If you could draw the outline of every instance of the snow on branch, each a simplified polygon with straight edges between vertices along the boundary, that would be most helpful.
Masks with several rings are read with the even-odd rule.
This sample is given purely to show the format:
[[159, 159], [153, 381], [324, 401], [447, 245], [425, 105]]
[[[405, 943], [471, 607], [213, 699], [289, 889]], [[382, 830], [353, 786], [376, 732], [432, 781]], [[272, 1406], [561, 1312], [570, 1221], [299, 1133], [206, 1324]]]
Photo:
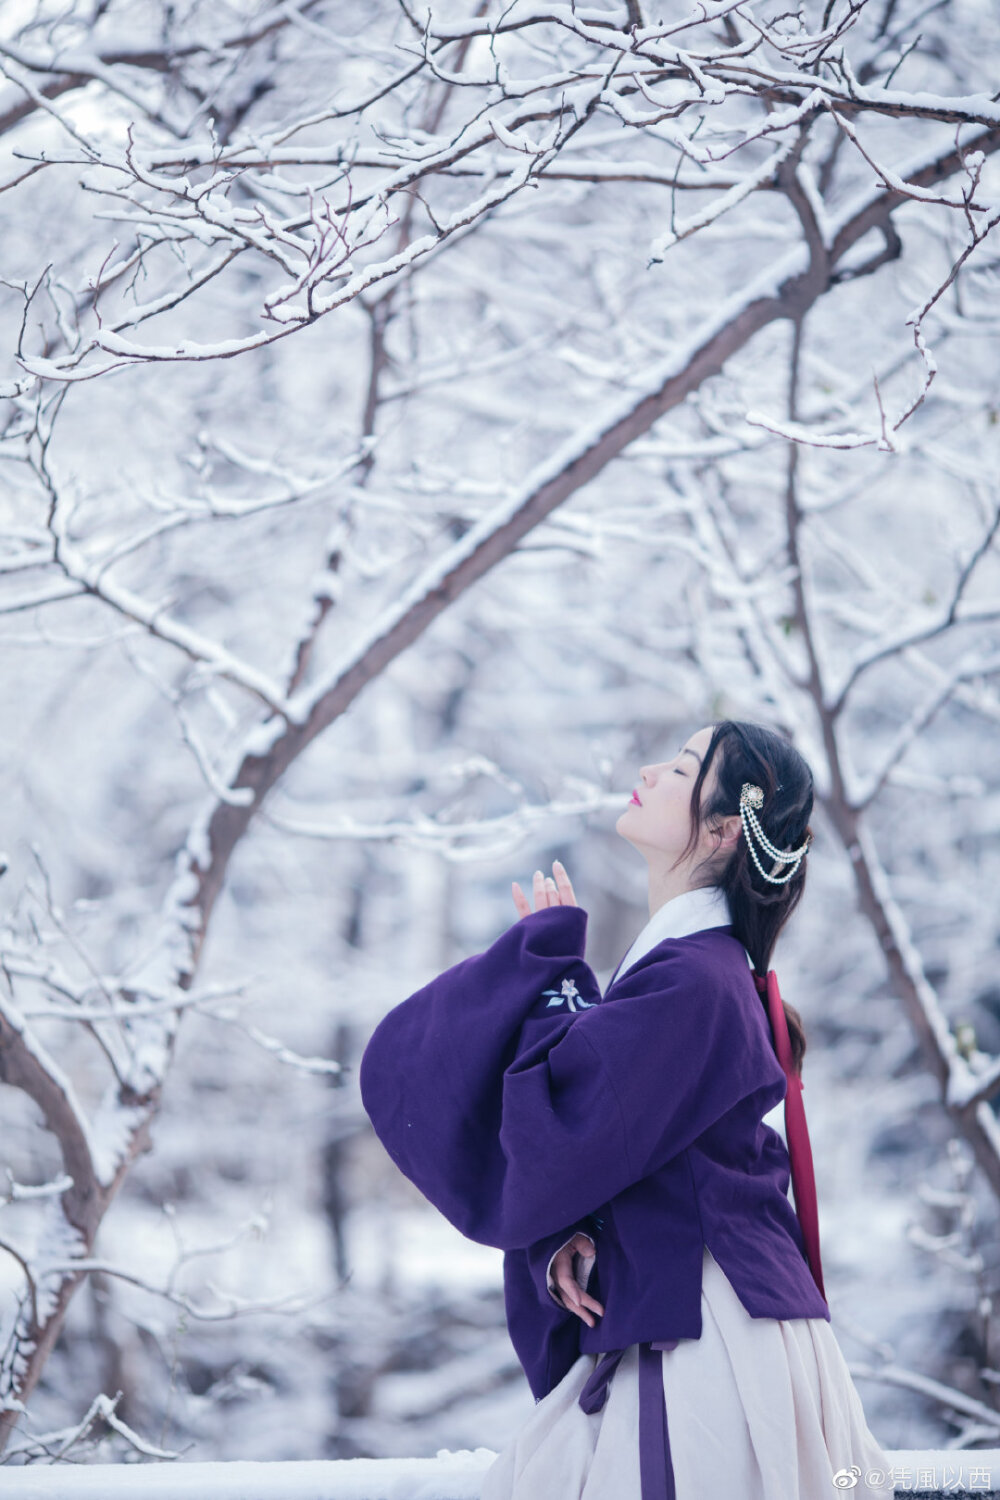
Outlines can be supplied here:
[[[720, 193], [706, 209], [674, 224], [670, 231], [655, 241], [650, 252], [650, 264], [661, 261], [673, 245], [716, 222], [727, 212], [743, 201], [753, 192], [776, 181], [778, 169], [797, 147], [797, 141], [793, 137], [783, 143], [753, 172], [749, 173], [727, 191]], [[810, 99], [800, 107], [803, 114], [813, 106]]]
[[46, 1265], [46, 1274], [79, 1276], [94, 1273], [110, 1276], [180, 1308], [187, 1314], [200, 1322], [213, 1323], [232, 1320], [238, 1317], [268, 1313], [277, 1314], [305, 1310], [319, 1299], [293, 1291], [282, 1297], [254, 1300], [209, 1284], [208, 1290], [215, 1296], [214, 1303], [199, 1301], [172, 1288], [155, 1284], [128, 1269], [97, 1258], [77, 1257], [63, 1262], [55, 1261]]
[[150, 635], [172, 645], [208, 672], [239, 685], [278, 714], [284, 711], [284, 701], [281, 689], [257, 669], [239, 660], [235, 654], [171, 617], [165, 604], [152, 604], [108, 576], [111, 566], [128, 554], [129, 549], [120, 548], [98, 561], [90, 561], [72, 541], [60, 501], [59, 491], [43, 447], [43, 456], [34, 466], [49, 499], [46, 523], [51, 539], [51, 560], [74, 588], [70, 594], [56, 593], [34, 601], [50, 603], [68, 597], [87, 596], [97, 600]]
[[916, 706], [907, 720], [900, 728], [893, 742], [883, 756], [881, 766], [871, 772], [862, 785], [855, 791], [853, 799], [855, 806], [864, 809], [874, 801], [907, 751], [917, 743], [921, 734], [934, 717], [954, 695], [961, 683], [1000, 671], [1000, 656], [983, 656], [978, 648], [964, 654], [949, 668], [940, 672], [940, 679]]
[[298, 1053], [279, 1040], [250, 1023], [232, 1008], [224, 1007], [207, 1012], [211, 1018], [234, 1024], [253, 1042], [271, 1055], [279, 1062], [307, 1074], [329, 1077], [337, 1082], [341, 1081], [345, 1070], [343, 1065], [336, 1060], [315, 1056], [304, 1056]]
[[557, 818], [578, 817], [606, 808], [620, 807], [624, 794], [620, 792], [607, 793], [583, 783], [575, 783], [580, 794], [535, 805], [523, 804], [511, 812], [492, 818], [454, 822], [423, 816], [415, 816], [407, 820], [364, 824], [348, 814], [328, 823], [290, 818], [267, 807], [260, 813], [261, 819], [284, 832], [311, 839], [336, 841], [385, 842], [435, 850], [452, 862], [477, 860], [516, 849], [541, 826]]
[[[85, 168], [84, 188], [108, 199], [107, 216], [124, 225], [130, 243], [107, 246], [68, 322], [19, 352], [23, 377], [6, 388], [14, 396], [41, 382], [74, 382], [102, 377], [130, 363], [225, 360], [263, 348], [415, 272], [453, 239], [483, 224], [525, 191], [558, 181], [647, 182], [713, 193], [706, 206], [653, 237], [651, 261], [774, 184], [774, 174], [818, 118], [833, 117], [886, 188], [915, 200], [965, 209], [964, 201], [920, 184], [861, 144], [857, 120], [868, 113], [1000, 131], [1000, 107], [984, 94], [952, 99], [859, 82], [866, 39], [855, 26], [863, 5], [817, 29], [766, 22], [727, 0], [652, 25], [637, 24], [627, 6], [604, 12], [559, 4], [506, 6], [501, 13], [445, 22], [431, 10], [411, 18], [412, 38], [394, 45], [408, 61], [379, 88], [352, 102], [246, 128], [191, 130], [179, 108], [189, 95], [197, 118], [209, 113], [187, 70], [196, 58], [210, 73], [288, 29], [316, 42], [326, 34], [322, 19], [305, 20], [308, 5], [266, 13], [272, 20], [198, 42], [166, 22], [155, 44], [111, 45], [100, 21], [85, 46], [78, 25], [65, 45], [42, 48], [31, 34], [0, 49], [18, 85], [79, 152], [65, 157], [49, 144], [25, 153], [48, 171]], [[236, 274], [250, 261], [259, 268], [262, 291], [254, 322], [203, 339], [168, 317]], [[106, 91], [124, 128], [83, 131], [74, 111], [56, 103], [61, 91], [86, 85]], [[411, 130], [406, 113], [418, 90], [436, 89], [450, 101], [449, 129]], [[659, 129], [703, 175], [683, 178], [646, 159]], [[624, 124], [622, 147], [606, 157], [588, 145], [609, 118]], [[378, 242], [412, 214], [417, 201], [422, 225], [386, 256]], [[557, 53], [563, 66], [550, 73], [525, 68], [526, 42]], [[460, 206], [444, 183], [458, 173], [478, 180], [472, 196]], [[153, 318], [168, 335], [140, 341], [132, 331]], [[177, 81], [170, 107], [157, 103], [160, 78]], [[775, 139], [771, 155], [761, 162], [754, 149], [764, 137]], [[148, 291], [140, 302], [130, 267], [139, 268]], [[725, 157], [734, 169], [721, 180], [712, 165]], [[637, 134], [643, 154], [633, 158], [627, 137]], [[747, 97], [765, 106], [763, 114], [744, 108]], [[843, 447], [851, 434], [828, 437]], [[861, 49], [855, 66], [847, 45]]]
[[0, 996], [0, 1080], [27, 1093], [37, 1104], [59, 1145], [67, 1171], [79, 1196], [85, 1198], [95, 1183], [106, 1175], [107, 1167], [94, 1140], [90, 1125], [71, 1082], [32, 1031], [11, 998]]
[[984, 1080], [970, 1067], [944, 1014], [939, 997], [926, 976], [925, 968], [908, 924], [893, 895], [890, 881], [863, 818], [856, 821], [856, 845], [849, 851], [864, 878], [863, 895], [877, 905], [879, 924], [883, 929], [887, 956], [916, 1030], [935, 1065], [942, 1088], [942, 1099], [948, 1108], [974, 1118], [975, 1129], [971, 1134], [971, 1142], [982, 1170], [995, 1189], [1000, 1189], [1000, 1122], [982, 1095]]
[[[877, 664], [910, 648], [942, 634], [958, 621], [964, 619], [995, 619], [1000, 613], [1000, 607], [992, 604], [962, 609], [962, 603], [967, 589], [979, 564], [988, 553], [1000, 527], [1000, 507], [998, 505], [979, 542], [959, 569], [948, 602], [940, 610], [924, 611], [924, 619], [909, 622], [882, 639], [876, 639], [856, 655], [842, 682], [829, 696], [827, 706], [831, 717], [837, 717], [842, 711], [848, 695], [861, 676]], [[962, 668], [956, 682], [976, 673]]]
[[[39, 1461], [45, 1459], [49, 1465], [62, 1465], [66, 1460], [68, 1468], [76, 1461], [67, 1459], [73, 1450], [84, 1451], [96, 1426], [100, 1431], [108, 1427], [125, 1440], [128, 1448], [146, 1458], [161, 1461], [178, 1459], [180, 1452], [159, 1447], [144, 1438], [118, 1416], [116, 1409], [124, 1393], [120, 1391], [112, 1398], [102, 1393], [96, 1396], [79, 1422], [58, 1430], [30, 1434], [9, 1445], [6, 1451], [7, 1460], [20, 1459], [33, 1465], [33, 1472], [37, 1474]], [[60, 1466], [59, 1475], [65, 1485], [66, 1469]]]

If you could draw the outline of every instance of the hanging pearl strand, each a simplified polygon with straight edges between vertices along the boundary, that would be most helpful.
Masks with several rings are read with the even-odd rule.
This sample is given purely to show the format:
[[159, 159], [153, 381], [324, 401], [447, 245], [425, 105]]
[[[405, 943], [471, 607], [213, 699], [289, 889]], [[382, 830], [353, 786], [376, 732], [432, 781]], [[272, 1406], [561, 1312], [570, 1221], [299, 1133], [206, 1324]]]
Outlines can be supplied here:
[[[763, 805], [764, 795], [762, 788], [751, 783], [743, 783], [740, 796], [740, 814], [747, 845], [754, 862], [762, 878], [770, 883], [783, 884], [793, 877], [812, 840], [809, 834], [798, 850], [780, 850], [765, 835], [754, 810]], [[785, 875], [778, 877], [765, 871], [750, 836], [751, 829], [765, 851], [779, 866], [791, 863], [791, 867]]]

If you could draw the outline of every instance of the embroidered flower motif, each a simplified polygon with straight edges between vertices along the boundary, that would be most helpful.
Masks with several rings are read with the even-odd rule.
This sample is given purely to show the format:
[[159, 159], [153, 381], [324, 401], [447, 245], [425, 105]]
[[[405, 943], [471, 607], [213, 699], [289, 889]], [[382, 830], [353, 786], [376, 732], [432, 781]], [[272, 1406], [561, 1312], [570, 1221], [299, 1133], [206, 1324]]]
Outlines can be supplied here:
[[580, 1009], [591, 1007], [598, 1002], [589, 1002], [584, 1000], [572, 979], [564, 979], [559, 990], [550, 989], [543, 992], [543, 996], [553, 997], [548, 1000], [547, 1009], [560, 1007], [565, 1004], [572, 1013]]

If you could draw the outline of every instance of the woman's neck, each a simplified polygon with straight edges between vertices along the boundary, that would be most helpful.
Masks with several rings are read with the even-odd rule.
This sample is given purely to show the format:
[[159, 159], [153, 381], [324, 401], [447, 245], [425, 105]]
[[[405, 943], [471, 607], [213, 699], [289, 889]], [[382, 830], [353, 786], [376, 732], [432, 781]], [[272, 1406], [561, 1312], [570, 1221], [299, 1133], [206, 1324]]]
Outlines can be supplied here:
[[650, 917], [665, 904], [679, 895], [696, 888], [690, 884], [690, 869], [655, 871], [650, 867], [649, 875], [648, 896], [649, 913]]

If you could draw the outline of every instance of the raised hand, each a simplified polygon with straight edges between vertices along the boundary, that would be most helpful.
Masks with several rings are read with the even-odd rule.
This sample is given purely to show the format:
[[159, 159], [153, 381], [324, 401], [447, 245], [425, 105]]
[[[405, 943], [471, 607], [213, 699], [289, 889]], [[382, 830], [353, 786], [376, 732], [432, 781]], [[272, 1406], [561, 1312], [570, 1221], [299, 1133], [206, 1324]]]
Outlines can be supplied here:
[[553, 876], [547, 877], [539, 870], [534, 873], [532, 892], [534, 900], [534, 909], [517, 882], [512, 883], [513, 900], [520, 918], [530, 915], [533, 910], [537, 911], [552, 906], [578, 906], [572, 885], [562, 863], [556, 859], [553, 864]]

